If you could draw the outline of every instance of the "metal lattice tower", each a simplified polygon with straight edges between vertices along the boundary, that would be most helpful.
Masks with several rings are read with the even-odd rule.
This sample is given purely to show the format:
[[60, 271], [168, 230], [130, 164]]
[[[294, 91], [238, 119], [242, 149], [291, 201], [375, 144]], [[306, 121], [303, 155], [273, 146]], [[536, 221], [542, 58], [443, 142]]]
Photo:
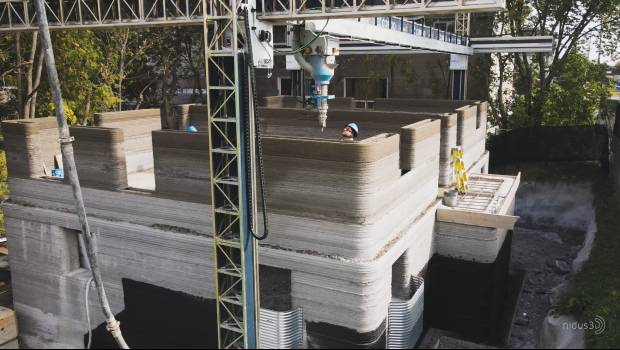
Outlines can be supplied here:
[[210, 171], [213, 214], [213, 236], [215, 267], [215, 288], [217, 308], [218, 348], [255, 348], [258, 302], [256, 295], [256, 273], [258, 265], [255, 261], [256, 242], [249, 234], [249, 220], [247, 200], [247, 181], [254, 182], [254, 175], [245, 176], [252, 167], [247, 159], [246, 141], [252, 142], [244, 115], [250, 104], [247, 83], [246, 64], [244, 59], [243, 24], [239, 15], [242, 11], [243, 2], [236, 0], [214, 0], [204, 2], [205, 53], [210, 152]]
[[471, 14], [472, 13], [468, 12], [466, 13], [456, 13], [455, 16], [455, 32], [457, 35], [466, 36], [470, 36]]

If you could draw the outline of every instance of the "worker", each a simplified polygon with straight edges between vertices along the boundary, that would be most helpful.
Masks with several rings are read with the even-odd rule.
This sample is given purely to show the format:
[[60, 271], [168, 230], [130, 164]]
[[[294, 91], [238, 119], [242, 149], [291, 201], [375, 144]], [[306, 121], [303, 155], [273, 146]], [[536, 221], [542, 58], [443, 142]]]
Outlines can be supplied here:
[[357, 124], [352, 122], [353, 123], [349, 123], [343, 128], [342, 132], [342, 136], [343, 140], [352, 141], [356, 139], [358, 135], [359, 131]]

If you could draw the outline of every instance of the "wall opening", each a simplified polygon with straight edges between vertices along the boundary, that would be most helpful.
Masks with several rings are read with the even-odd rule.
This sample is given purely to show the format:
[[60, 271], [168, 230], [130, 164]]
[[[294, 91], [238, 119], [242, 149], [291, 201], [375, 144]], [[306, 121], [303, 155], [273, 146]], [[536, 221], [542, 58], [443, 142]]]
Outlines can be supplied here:
[[[121, 323], [121, 327], [125, 338], [131, 348], [217, 348], [216, 303], [211, 299], [206, 299], [149, 284], [126, 279], [122, 280], [123, 285], [125, 309], [116, 316]], [[105, 324], [100, 324], [93, 332], [92, 348], [101, 349], [116, 349], [117, 347], [113, 339], [105, 329]], [[88, 335], [84, 338], [86, 345]]]
[[291, 286], [291, 270], [277, 268], [264, 265], [260, 265], [259, 274], [260, 278], [259, 282], [260, 286], [260, 302], [261, 308], [277, 311], [288, 311], [292, 309]]

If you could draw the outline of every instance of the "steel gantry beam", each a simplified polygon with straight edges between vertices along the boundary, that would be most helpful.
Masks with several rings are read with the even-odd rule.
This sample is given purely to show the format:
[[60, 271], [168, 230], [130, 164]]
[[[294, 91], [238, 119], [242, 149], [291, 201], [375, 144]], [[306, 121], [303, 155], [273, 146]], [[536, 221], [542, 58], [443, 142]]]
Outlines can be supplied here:
[[[45, 0], [45, 2], [50, 30], [69, 29], [86, 29], [130, 27], [144, 27], [180, 25], [203, 25], [203, 15], [202, 0], [62, 0]], [[28, 0], [0, 0], [0, 31], [36, 31], [38, 24], [32, 1]]]
[[315, 32], [320, 31], [339, 38], [341, 45], [341, 53], [346, 54], [351, 54], [361, 47], [369, 48], [368, 53], [379, 53], [371, 48], [383, 47], [387, 49], [394, 47], [404, 51], [421, 50], [434, 52], [467, 55], [472, 55], [473, 51], [468, 44], [468, 38], [410, 21], [405, 20], [401, 17], [378, 17], [376, 18], [364, 18], [356, 20], [347, 19], [317, 20], [306, 20], [305, 29]]
[[555, 48], [555, 38], [552, 36], [515, 37], [510, 36], [500, 36], [496, 37], [492, 37], [470, 38], [470, 44], [475, 53], [551, 53]]
[[[102, 28], [198, 25], [203, 25], [203, 11], [202, 0], [45, 0], [50, 30], [56, 30], [70, 28]], [[449, 14], [460, 12], [491, 12], [505, 10], [505, 0], [327, 0], [256, 0], [257, 17], [263, 21], [280, 22], [309, 19], [352, 18], [386, 16], [409, 16]], [[32, 0], [0, 0], [0, 32], [15, 31], [37, 31], [37, 21]], [[215, 0], [205, 0], [208, 9]]]
[[458, 12], [493, 12], [506, 10], [506, 0], [341, 0], [337, 1], [331, 0], [258, 0], [262, 7], [259, 12], [259, 19], [276, 22], [280, 21], [336, 18], [354, 18], [384, 16], [402, 16], [451, 15]]

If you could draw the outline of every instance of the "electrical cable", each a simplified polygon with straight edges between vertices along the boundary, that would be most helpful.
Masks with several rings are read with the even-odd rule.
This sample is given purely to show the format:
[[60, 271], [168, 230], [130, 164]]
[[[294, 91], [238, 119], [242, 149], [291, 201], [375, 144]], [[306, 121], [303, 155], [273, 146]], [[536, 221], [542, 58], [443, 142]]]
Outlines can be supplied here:
[[[251, 41], [251, 34], [249, 20], [250, 12], [246, 7], [245, 14], [246, 52], [246, 64], [248, 68], [250, 79], [250, 89], [252, 92], [252, 107], [254, 111], [254, 115], [256, 151], [257, 168], [260, 185], [260, 192], [262, 208], [263, 223], [264, 233], [259, 237], [254, 226], [253, 209], [252, 205], [253, 201], [253, 195], [251, 185], [251, 181], [246, 181], [248, 199], [250, 231], [251, 235], [257, 240], [264, 240], [269, 236], [266, 198], [265, 189], [263, 154], [259, 116], [256, 89], [255, 69], [253, 63], [253, 55]], [[245, 121], [247, 156], [250, 161], [252, 156], [249, 145], [250, 135], [250, 127], [251, 122], [250, 118], [249, 93], [243, 95], [246, 99], [246, 116]], [[247, 179], [252, 179], [251, 166], [247, 166]], [[251, 162], [246, 163], [251, 165]]]

